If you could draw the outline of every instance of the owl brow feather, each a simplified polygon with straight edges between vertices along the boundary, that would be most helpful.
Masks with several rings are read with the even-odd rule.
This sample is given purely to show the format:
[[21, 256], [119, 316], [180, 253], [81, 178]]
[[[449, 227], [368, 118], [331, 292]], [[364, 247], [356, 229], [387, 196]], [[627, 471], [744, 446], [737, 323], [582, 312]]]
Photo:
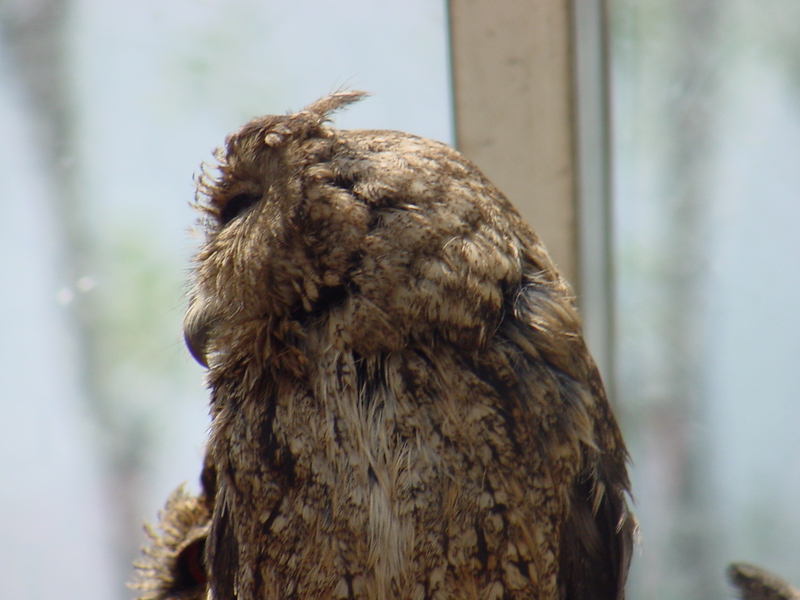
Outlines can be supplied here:
[[288, 137], [296, 133], [294, 130], [313, 129], [323, 126], [334, 112], [369, 96], [367, 92], [356, 90], [340, 89], [312, 103], [297, 113], [278, 118], [271, 116], [256, 118], [228, 137], [225, 148], [217, 148], [214, 153], [216, 164], [202, 163], [199, 175], [195, 177], [196, 193], [193, 207], [203, 214], [216, 217], [220, 211], [213, 204], [213, 199], [221, 190], [221, 182], [226, 171], [229, 167], [227, 159], [231, 147], [256, 134], [269, 147], [279, 146]]

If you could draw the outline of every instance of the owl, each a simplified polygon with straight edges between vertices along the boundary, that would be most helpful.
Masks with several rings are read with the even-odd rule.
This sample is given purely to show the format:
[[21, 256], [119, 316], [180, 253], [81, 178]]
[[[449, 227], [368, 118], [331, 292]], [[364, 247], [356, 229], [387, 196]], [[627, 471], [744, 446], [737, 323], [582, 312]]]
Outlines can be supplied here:
[[198, 202], [205, 239], [196, 257], [184, 331], [189, 351], [207, 370], [211, 419], [207, 453], [217, 475], [205, 553], [211, 595], [215, 600], [312, 599], [477, 599], [602, 600], [623, 598], [635, 523], [628, 509], [627, 453], [595, 365], [585, 346], [571, 288], [555, 269], [542, 244], [502, 193], [470, 162], [445, 144], [394, 131], [337, 130], [328, 123], [332, 112], [363, 97], [360, 91], [339, 91], [294, 114], [256, 118], [231, 135], [217, 154], [217, 171], [206, 169], [198, 181]]

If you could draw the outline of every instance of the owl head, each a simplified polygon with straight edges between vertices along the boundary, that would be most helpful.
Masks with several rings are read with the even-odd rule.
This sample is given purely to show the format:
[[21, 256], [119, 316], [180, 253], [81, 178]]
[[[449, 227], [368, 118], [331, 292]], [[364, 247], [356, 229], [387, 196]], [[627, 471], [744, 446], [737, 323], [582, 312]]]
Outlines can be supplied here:
[[397, 131], [337, 130], [325, 124], [332, 111], [364, 97], [363, 92], [339, 92], [316, 102], [295, 115], [258, 117], [227, 138], [225, 147], [217, 153], [218, 172], [200, 177], [198, 204], [204, 215], [205, 241], [197, 257], [194, 286], [185, 323], [185, 337], [193, 356], [206, 367], [261, 355], [262, 363], [300, 368], [307, 357], [302, 347], [309, 331], [327, 327], [338, 330], [330, 336], [361, 355], [395, 350], [414, 340], [442, 339], [471, 348], [486, 343], [499, 323], [525, 270], [550, 281], [559, 279], [545, 251], [509, 201], [471, 162], [445, 144]]

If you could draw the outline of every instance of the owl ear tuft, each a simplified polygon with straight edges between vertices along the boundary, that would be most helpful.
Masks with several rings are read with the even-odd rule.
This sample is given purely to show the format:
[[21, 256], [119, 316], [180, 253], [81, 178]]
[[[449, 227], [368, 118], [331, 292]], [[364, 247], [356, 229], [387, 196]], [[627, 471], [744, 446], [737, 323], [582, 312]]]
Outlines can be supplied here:
[[353, 103], [369, 95], [367, 92], [355, 90], [346, 90], [340, 89], [325, 97], [321, 98], [304, 108], [300, 113], [311, 113], [319, 118], [319, 125], [327, 121], [332, 113]]
[[268, 116], [255, 119], [243, 127], [234, 135], [229, 137], [228, 145], [250, 137], [254, 131], [259, 133], [262, 141], [268, 148], [277, 148], [292, 138], [298, 137], [302, 139], [309, 135], [318, 135], [323, 126], [329, 119], [332, 113], [368, 95], [365, 91], [339, 90], [312, 103], [299, 112], [281, 117]]

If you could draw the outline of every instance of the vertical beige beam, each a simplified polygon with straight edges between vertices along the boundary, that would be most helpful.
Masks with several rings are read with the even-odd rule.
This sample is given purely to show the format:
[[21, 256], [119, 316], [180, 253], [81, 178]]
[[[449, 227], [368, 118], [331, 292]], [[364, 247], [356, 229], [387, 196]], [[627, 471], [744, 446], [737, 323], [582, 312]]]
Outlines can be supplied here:
[[561, 271], [574, 284], [578, 284], [576, 220], [574, 195], [576, 190], [572, 121], [572, 74], [570, 0], [451, 0], [449, 7], [456, 143], [459, 149], [474, 162], [510, 199], [541, 238]]

